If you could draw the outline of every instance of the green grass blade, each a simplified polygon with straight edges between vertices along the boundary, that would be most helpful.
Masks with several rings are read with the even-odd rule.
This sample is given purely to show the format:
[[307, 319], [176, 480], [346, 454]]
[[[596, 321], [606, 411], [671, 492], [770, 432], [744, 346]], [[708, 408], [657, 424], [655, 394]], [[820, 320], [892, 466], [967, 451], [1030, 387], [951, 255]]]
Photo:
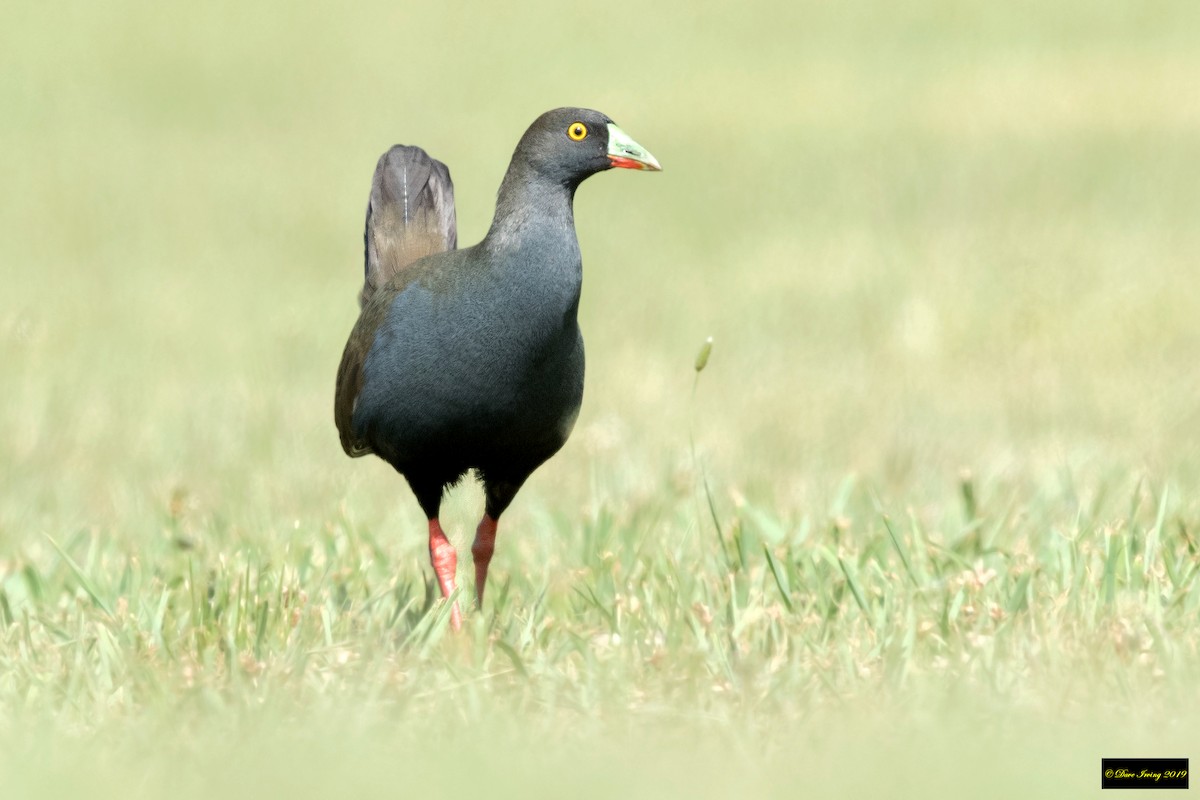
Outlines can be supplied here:
[[887, 515], [885, 513], [881, 518], [889, 536], [890, 541], [899, 556], [905, 571], [914, 586], [920, 587], [921, 583], [918, 579], [914, 571], [906, 549], [893, 527]]
[[770, 547], [764, 544], [763, 549], [772, 574], [783, 601], [789, 612], [794, 612], [794, 606], [791, 597], [791, 592], [789, 583], [785, 569], [778, 561], [771, 551]]
[[869, 615], [869, 610], [865, 596], [858, 582], [845, 562], [839, 555], [836, 560], [846, 579], [853, 596], [861, 610], [865, 613]]
[[99, 594], [94, 584], [78, 564], [71, 557], [51, 536], [45, 534], [45, 537], [59, 554], [75, 576], [80, 585], [95, 604], [111, 618], [115, 620], [115, 615], [109, 605]]

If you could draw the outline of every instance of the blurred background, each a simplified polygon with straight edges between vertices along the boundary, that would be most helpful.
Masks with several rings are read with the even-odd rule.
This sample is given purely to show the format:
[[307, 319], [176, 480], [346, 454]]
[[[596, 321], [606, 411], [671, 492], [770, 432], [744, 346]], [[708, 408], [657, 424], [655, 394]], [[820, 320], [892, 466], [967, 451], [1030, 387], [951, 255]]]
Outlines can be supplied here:
[[290, 517], [324, 513], [342, 499], [369, 515], [387, 515], [407, 491], [382, 462], [345, 461], [330, 420], [334, 370], [357, 309], [363, 211], [375, 158], [393, 142], [421, 144], [450, 166], [457, 188], [460, 241], [477, 242], [489, 225], [496, 190], [518, 136], [541, 110], [572, 103], [604, 110], [663, 161], [662, 175], [605, 174], [585, 184], [576, 201], [585, 268], [582, 320], [590, 358], [584, 411], [569, 447], [534, 478], [524, 505], [585, 502], [596, 491], [654, 491], [686, 459], [692, 355], [708, 334], [717, 344], [695, 405], [695, 436], [719, 482], [786, 508], [814, 501], [846, 473], [863, 473], [903, 494], [970, 469], [986, 476], [1132, 468], [1194, 474], [1197, 467], [1200, 227], [1200, 61], [1195, 40], [1200, 7], [1188, 2], [855, 2], [649, 4], [590, 12], [555, 2], [492, 11], [461, 4], [22, 4], [8, 10], [0, 56], [0, 161], [5, 187], [0, 229], [1, 530], [9, 537], [52, 524], [122, 524], [180, 487], [212, 510]]
[[[583, 413], [567, 448], [535, 475], [506, 518], [514, 532], [505, 569], [537, 561], [546, 521], [602, 506], [644, 505], [694, 492], [693, 436], [720, 510], [747, 501], [786, 524], [833, 510], [849, 476], [858, 476], [895, 510], [943, 500], [968, 470], [989, 495], [1102, 495], [1106, 486], [1175, 483], [1188, 495], [1200, 474], [1200, 92], [1200, 5], [1190, 0], [919, 0], [569, 4], [222, 2], [164, 4], [122, 1], [17, 3], [5, 8], [0, 50], [0, 558], [84, 530], [126, 553], [161, 550], [182, 515], [196, 540], [300, 544], [335, 518], [367, 526], [417, 566], [425, 545], [420, 514], [405, 485], [382, 461], [345, 459], [331, 419], [335, 368], [357, 312], [365, 203], [376, 158], [393, 143], [419, 144], [449, 165], [456, 185], [460, 243], [475, 243], [489, 226], [496, 191], [518, 137], [540, 112], [564, 104], [603, 110], [663, 162], [662, 174], [608, 173], [586, 182], [575, 203], [585, 274], [581, 319], [589, 353]], [[477, 488], [463, 486], [447, 506], [451, 537], [462, 546], [481, 504]], [[710, 334], [716, 347], [692, 401], [694, 353]]]

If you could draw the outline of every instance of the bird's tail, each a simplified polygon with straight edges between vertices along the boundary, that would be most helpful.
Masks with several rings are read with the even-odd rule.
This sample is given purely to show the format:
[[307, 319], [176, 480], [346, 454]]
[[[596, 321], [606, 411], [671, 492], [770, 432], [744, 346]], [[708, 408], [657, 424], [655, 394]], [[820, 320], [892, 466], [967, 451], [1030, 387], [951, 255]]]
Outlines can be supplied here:
[[457, 248], [456, 218], [452, 181], [447, 167], [418, 147], [395, 145], [380, 157], [374, 174], [367, 211], [364, 237], [365, 253], [365, 280], [359, 303], [364, 306], [377, 289], [399, 272], [422, 257]]

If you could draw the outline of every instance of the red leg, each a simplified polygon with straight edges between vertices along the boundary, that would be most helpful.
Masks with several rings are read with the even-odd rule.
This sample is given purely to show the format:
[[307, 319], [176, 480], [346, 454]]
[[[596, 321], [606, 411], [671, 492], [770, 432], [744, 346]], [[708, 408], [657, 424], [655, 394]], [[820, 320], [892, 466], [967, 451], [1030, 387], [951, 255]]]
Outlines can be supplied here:
[[489, 515], [485, 513], [478, 527], [472, 550], [476, 574], [476, 590], [477, 604], [481, 609], [489, 565], [493, 554], [498, 521]]
[[[455, 549], [450, 543], [441, 528], [437, 518], [429, 519], [429, 543], [430, 557], [443, 597], [448, 599], [456, 588], [455, 577], [457, 561]], [[456, 601], [451, 612], [451, 625], [456, 630], [460, 630], [462, 622], [461, 614]]]

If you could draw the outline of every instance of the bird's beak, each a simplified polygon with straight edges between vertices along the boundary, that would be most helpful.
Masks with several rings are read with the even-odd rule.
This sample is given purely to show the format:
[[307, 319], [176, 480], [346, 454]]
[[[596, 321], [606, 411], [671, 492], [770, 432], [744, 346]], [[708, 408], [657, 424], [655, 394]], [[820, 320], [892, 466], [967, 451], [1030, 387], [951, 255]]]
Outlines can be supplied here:
[[661, 171], [661, 167], [658, 161], [646, 150], [615, 124], [609, 122], [608, 127], [609, 141], [607, 153], [608, 159], [614, 167], [640, 170]]

